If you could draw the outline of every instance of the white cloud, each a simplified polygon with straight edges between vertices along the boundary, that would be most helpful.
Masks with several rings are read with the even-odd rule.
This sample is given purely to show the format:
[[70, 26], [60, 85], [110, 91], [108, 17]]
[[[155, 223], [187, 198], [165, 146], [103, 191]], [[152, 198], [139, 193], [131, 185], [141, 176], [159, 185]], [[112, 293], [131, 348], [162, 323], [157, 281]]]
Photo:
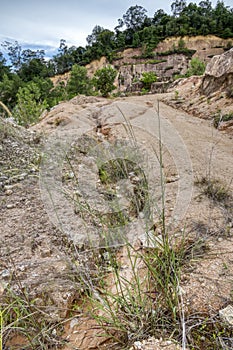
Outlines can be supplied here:
[[[0, 23], [0, 40], [4, 40], [7, 38], [32, 45], [40, 45], [49, 46], [53, 48], [59, 48], [60, 39], [65, 39], [68, 45], [82, 46], [86, 46], [86, 38], [97, 24], [109, 29], [113, 29], [117, 24], [117, 19], [122, 17], [129, 7], [135, 5], [134, 1], [128, 0], [120, 0], [116, 1], [104, 0], [67, 0], [62, 2], [55, 0], [1, 0]], [[156, 10], [161, 8], [168, 12], [173, 1], [165, 0], [157, 0], [156, 2], [151, 0], [141, 0], [136, 3], [146, 8], [149, 16], [153, 16]], [[232, 0], [224, 0], [226, 5], [232, 5]], [[217, 0], [211, 1], [215, 5]]]

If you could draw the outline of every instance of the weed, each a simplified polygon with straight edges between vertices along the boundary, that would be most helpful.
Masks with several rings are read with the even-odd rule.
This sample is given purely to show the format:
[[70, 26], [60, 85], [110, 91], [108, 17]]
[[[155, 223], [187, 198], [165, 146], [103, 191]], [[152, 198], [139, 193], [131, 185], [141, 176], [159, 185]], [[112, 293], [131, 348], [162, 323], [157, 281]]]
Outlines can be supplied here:
[[203, 176], [200, 180], [196, 181], [196, 184], [201, 186], [203, 188], [203, 192], [201, 192], [211, 199], [217, 202], [227, 202], [230, 198], [230, 194], [228, 189], [222, 184], [221, 184], [219, 180], [215, 179], [208, 179], [207, 177]]
[[20, 293], [16, 293], [9, 288], [1, 298], [1, 331], [3, 348], [7, 345], [14, 336], [21, 336], [24, 348], [25, 349], [41, 349], [46, 350], [51, 348], [56, 349], [60, 348], [64, 341], [62, 341], [61, 335], [63, 328], [61, 325], [55, 324], [46, 320], [48, 315], [41, 309], [37, 307], [36, 300], [30, 300], [26, 292], [22, 290]]
[[178, 100], [179, 96], [179, 92], [180, 91], [176, 90], [174, 92], [174, 99], [177, 100]]
[[[162, 165], [163, 161], [162, 157], [163, 152], [160, 140], [158, 157], [160, 168], [160, 178], [162, 193], [161, 199], [162, 207], [160, 212], [161, 234], [159, 238], [155, 232], [145, 232], [145, 236], [151, 248], [135, 248], [127, 240], [118, 255], [110, 249], [106, 247], [111, 269], [111, 275], [107, 278], [108, 284], [98, 293], [94, 287], [90, 296], [92, 316], [103, 330], [105, 336], [109, 338], [122, 349], [131, 345], [137, 340], [141, 340], [152, 336], [166, 338], [182, 339], [185, 347], [185, 327], [182, 297], [180, 291], [180, 277], [182, 267], [191, 259], [202, 254], [205, 248], [200, 240], [188, 240], [183, 236], [173, 244], [170, 237], [172, 233], [167, 227], [165, 213], [165, 192]], [[115, 176], [116, 168], [113, 163], [113, 173], [107, 168], [102, 169], [100, 175], [104, 183], [109, 183], [111, 177]], [[124, 172], [121, 165], [119, 176], [124, 176]], [[124, 261], [127, 261], [127, 267], [124, 266]]]
[[232, 329], [226, 328], [224, 324], [220, 320], [218, 315], [210, 316], [207, 314], [198, 314], [200, 315], [191, 316], [187, 321], [187, 338], [190, 345], [190, 349], [194, 350], [195, 349], [216, 350], [223, 349], [228, 350], [232, 349], [233, 343], [233, 333]]
[[213, 124], [215, 128], [218, 128], [221, 122], [226, 122], [232, 120], [233, 120], [233, 112], [231, 112], [227, 114], [222, 115], [221, 112], [220, 112], [215, 115], [213, 120]]

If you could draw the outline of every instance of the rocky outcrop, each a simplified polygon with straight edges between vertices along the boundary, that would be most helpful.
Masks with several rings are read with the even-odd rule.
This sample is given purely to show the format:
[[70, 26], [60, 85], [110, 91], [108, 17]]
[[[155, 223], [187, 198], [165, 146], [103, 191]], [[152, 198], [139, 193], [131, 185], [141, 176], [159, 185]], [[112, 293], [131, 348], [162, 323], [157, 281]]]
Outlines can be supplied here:
[[233, 48], [228, 51], [220, 55], [214, 56], [208, 64], [206, 68], [202, 83], [200, 89], [202, 94], [209, 95], [217, 91], [225, 91], [233, 86]]
[[134, 83], [138, 83], [144, 72], [154, 72], [160, 81], [167, 81], [171, 79], [174, 75], [179, 74], [185, 74], [187, 70], [189, 61], [186, 55], [180, 54], [171, 54], [173, 55], [162, 56], [158, 56], [156, 60], [140, 60], [136, 63], [129, 64], [125, 64], [119, 67], [118, 84], [118, 89], [121, 91], [131, 91], [135, 91], [135, 87], [140, 87], [140, 84], [133, 85]]

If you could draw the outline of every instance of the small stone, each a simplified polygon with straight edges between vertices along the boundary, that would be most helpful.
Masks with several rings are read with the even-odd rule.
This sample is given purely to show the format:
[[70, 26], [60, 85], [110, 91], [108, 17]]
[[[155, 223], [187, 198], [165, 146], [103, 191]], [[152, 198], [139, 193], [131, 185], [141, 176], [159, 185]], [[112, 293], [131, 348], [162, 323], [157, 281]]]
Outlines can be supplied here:
[[47, 248], [49, 249], [45, 249], [41, 250], [41, 257], [44, 258], [49, 257], [53, 254], [52, 253], [51, 249]]
[[219, 310], [219, 315], [222, 321], [228, 325], [228, 326], [233, 327], [233, 306], [229, 305], [227, 307], [221, 310]]
[[8, 177], [3, 175], [4, 176], [0, 176], [0, 180], [1, 182], [9, 180], [8, 179]]
[[8, 197], [9, 196], [14, 193], [13, 192], [12, 190], [6, 190], [5, 193]]
[[5, 207], [8, 209], [13, 209], [14, 208], [14, 204], [9, 204]]
[[137, 350], [141, 350], [142, 348], [142, 343], [140, 341], [136, 341], [133, 346], [133, 349]]
[[28, 174], [26, 173], [24, 173], [19, 176], [19, 180], [22, 181], [26, 178]]
[[77, 318], [73, 318], [70, 322], [70, 329], [72, 329], [79, 324], [79, 320]]
[[3, 270], [1, 273], [1, 277], [4, 278], [9, 277], [11, 273], [10, 272], [10, 271], [6, 269], [7, 270]]

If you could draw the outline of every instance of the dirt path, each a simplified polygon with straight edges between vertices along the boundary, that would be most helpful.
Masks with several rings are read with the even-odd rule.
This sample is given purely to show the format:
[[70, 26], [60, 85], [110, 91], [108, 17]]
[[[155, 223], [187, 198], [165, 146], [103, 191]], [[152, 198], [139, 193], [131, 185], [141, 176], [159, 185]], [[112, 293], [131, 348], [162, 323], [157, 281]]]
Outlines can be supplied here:
[[[233, 245], [232, 193], [233, 189], [233, 137], [215, 130], [208, 121], [199, 119], [170, 107], [161, 102], [159, 105], [160, 119], [157, 118], [158, 99], [163, 96], [157, 95], [146, 95], [113, 100], [95, 99], [89, 103], [88, 99], [79, 104], [66, 103], [49, 113], [40, 124], [33, 128], [49, 133], [53, 130], [64, 131], [78, 121], [80, 128], [87, 125], [89, 129], [100, 123], [99, 136], [103, 142], [110, 143], [120, 138], [127, 141], [128, 135], [118, 122], [123, 113], [128, 118], [134, 129], [136, 138], [142, 147], [149, 150], [149, 159], [151, 167], [149, 171], [152, 185], [157, 181], [152, 170], [158, 173], [153, 145], [158, 146], [158, 137], [161, 130], [164, 150], [165, 171], [167, 180], [167, 216], [189, 235], [205, 241], [209, 250], [201, 260], [193, 261], [191, 272], [183, 274], [182, 285], [186, 308], [191, 312], [217, 310], [231, 300], [230, 294], [233, 288]], [[9, 173], [1, 164], [0, 221], [0, 250], [1, 254], [0, 265], [0, 294], [12, 279], [12, 272], [16, 278], [14, 288], [25, 287], [30, 291], [31, 297], [38, 299], [38, 305], [43, 302], [43, 296], [46, 290], [46, 312], [54, 321], [65, 317], [74, 300], [78, 299], [79, 282], [71, 276], [74, 268], [72, 257], [73, 253], [65, 232], [61, 233], [58, 226], [51, 222], [45, 201], [41, 197], [41, 190], [39, 186], [39, 170], [36, 166], [34, 160], [30, 160], [26, 170], [17, 165], [19, 175], [25, 174], [20, 179], [12, 181], [13, 160], [9, 167]], [[229, 193], [229, 203], [212, 199], [203, 194], [203, 187], [194, 184], [204, 178], [211, 181], [220, 180], [222, 191]], [[84, 350], [80, 344], [84, 329], [80, 332], [75, 328], [69, 330], [69, 337]], [[14, 139], [6, 136], [2, 141], [2, 153], [7, 142], [7, 147], [13, 150], [21, 147], [20, 143], [14, 147]], [[88, 333], [93, 346], [94, 330], [92, 336]], [[75, 333], [79, 333], [79, 338], [75, 337]], [[135, 226], [130, 228], [134, 233]], [[25, 163], [22, 156], [21, 164]], [[86, 350], [88, 344], [84, 342]], [[81, 112], [82, 118], [78, 118]]]

